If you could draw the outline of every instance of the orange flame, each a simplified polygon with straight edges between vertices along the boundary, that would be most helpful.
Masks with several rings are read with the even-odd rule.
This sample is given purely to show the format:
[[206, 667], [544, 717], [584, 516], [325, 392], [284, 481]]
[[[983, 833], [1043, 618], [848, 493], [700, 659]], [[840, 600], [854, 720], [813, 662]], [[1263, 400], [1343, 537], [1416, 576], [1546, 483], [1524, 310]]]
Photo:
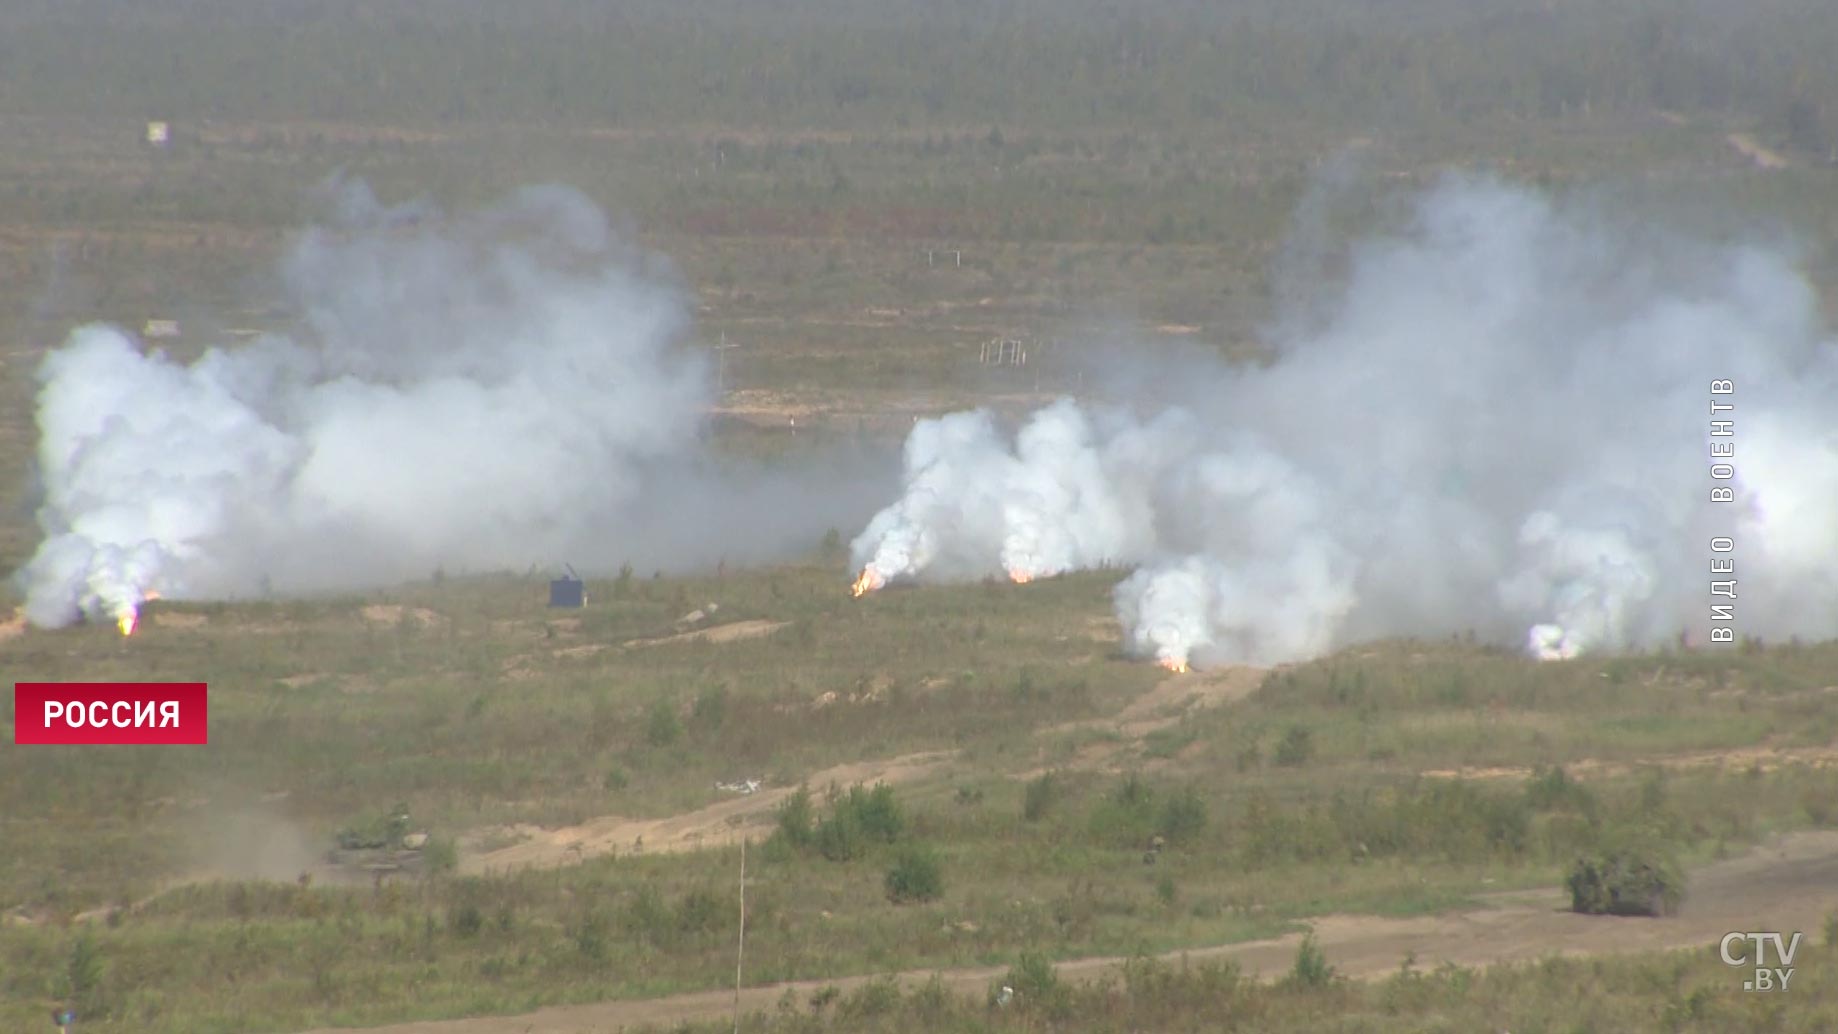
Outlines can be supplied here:
[[[133, 635], [139, 624], [138, 605], [133, 605], [128, 608], [126, 612], [118, 616], [117, 622], [119, 630], [124, 637]], [[156, 590], [149, 589], [144, 592], [143, 602], [148, 602], [160, 599], [162, 595]]]
[[1156, 662], [1162, 667], [1176, 674], [1183, 674], [1190, 672], [1190, 667], [1186, 661], [1172, 658], [1164, 658]]
[[1019, 584], [1026, 584], [1033, 580], [1033, 575], [1024, 570], [1017, 568], [1012, 568], [1008, 570], [1008, 575], [1012, 582]]
[[858, 598], [881, 588], [885, 583], [885, 579], [871, 567], [867, 567], [854, 582], [851, 587], [851, 595]]

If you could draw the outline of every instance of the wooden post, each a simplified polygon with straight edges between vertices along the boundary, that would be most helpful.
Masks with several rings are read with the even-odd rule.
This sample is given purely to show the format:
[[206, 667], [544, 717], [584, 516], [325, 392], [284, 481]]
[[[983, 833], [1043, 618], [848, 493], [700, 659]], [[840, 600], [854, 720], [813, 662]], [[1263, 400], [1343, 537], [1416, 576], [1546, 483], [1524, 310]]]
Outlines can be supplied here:
[[743, 838], [741, 849], [741, 873], [739, 894], [740, 914], [733, 1013], [734, 1033], [739, 1034], [740, 1020], [740, 999], [742, 979], [742, 966], [744, 958], [745, 904], [745, 878], [747, 840]]

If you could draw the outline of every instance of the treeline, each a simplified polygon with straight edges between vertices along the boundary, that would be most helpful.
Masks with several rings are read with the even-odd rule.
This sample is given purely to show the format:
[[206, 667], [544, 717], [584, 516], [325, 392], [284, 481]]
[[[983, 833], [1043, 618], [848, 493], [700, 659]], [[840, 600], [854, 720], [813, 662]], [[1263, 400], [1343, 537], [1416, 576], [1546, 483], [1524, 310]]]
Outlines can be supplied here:
[[1758, 118], [1800, 147], [1821, 151], [1838, 141], [1838, 69], [1829, 58], [1838, 36], [1838, 6], [1824, 0], [1555, 0], [1534, 6], [1513, 0], [1225, 0], [623, 0], [537, 0], [515, 4], [482, 0], [13, 0], [0, 15], [0, 104], [15, 113], [452, 122], [504, 120], [639, 127], [710, 125], [877, 127], [1005, 124], [1035, 128], [1124, 123], [1165, 127], [1269, 115], [1395, 126], [1504, 116], [1554, 117], [1635, 109], [1735, 112]]

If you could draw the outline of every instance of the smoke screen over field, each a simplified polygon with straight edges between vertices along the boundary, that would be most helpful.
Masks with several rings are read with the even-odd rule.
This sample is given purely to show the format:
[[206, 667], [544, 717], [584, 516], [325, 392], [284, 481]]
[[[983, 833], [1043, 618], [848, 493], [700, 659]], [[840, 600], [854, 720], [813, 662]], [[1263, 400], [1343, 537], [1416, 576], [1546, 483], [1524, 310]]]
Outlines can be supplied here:
[[[1269, 362], [1247, 365], [1111, 354], [1095, 362], [1103, 400], [1062, 400], [1033, 412], [1013, 435], [983, 411], [920, 421], [905, 444], [904, 470], [870, 453], [757, 466], [717, 462], [700, 440], [711, 395], [704, 362], [680, 342], [687, 328], [682, 291], [647, 274], [590, 201], [566, 188], [527, 189], [495, 208], [452, 218], [425, 206], [384, 207], [360, 184], [339, 184], [332, 219], [298, 238], [281, 269], [302, 329], [180, 363], [103, 324], [80, 328], [42, 364], [39, 403], [42, 546], [19, 574], [33, 622], [54, 627], [82, 618], [129, 621], [148, 594], [200, 599], [358, 588], [449, 570], [519, 569], [565, 556], [592, 571], [638, 557], [648, 567], [784, 557], [835, 524], [865, 521], [853, 551], [863, 593], [895, 580], [950, 581], [1005, 575], [1020, 582], [1100, 566], [1131, 569], [1113, 596], [1129, 650], [1169, 666], [1298, 661], [1367, 637], [1475, 632], [1550, 659], [1707, 635], [1712, 594], [1709, 540], [1734, 538], [1743, 632], [1771, 637], [1828, 635], [1838, 595], [1838, 444], [1824, 407], [1838, 392], [1833, 343], [1790, 250], [1639, 229], [1582, 199], [1556, 199], [1490, 178], [1453, 177], [1418, 197], [1399, 225], [1354, 247], [1334, 276], [1314, 253], [1321, 214], [1305, 202], [1293, 250], [1281, 264]], [[1712, 480], [1710, 383], [1734, 382], [1735, 479]], [[1733, 504], [1709, 501], [1716, 484], [1737, 490]]]
[[[1714, 242], [1631, 227], [1587, 200], [1556, 200], [1488, 178], [1452, 177], [1418, 199], [1401, 228], [1355, 247], [1340, 284], [1280, 285], [1290, 308], [1273, 325], [1275, 359], [1252, 367], [1183, 363], [1176, 376], [1112, 365], [1113, 379], [1136, 387], [1102, 404], [1060, 402], [1033, 413], [1012, 440], [982, 414], [954, 414], [916, 428], [906, 446], [905, 492], [853, 542], [863, 584], [1008, 575], [1018, 581], [1101, 564], [1136, 567], [1114, 593], [1128, 648], [1167, 665], [1297, 661], [1365, 637], [1475, 632], [1550, 659], [1708, 635], [1713, 601], [1739, 606], [1743, 634], [1828, 636], [1838, 603], [1838, 440], [1828, 406], [1838, 394], [1838, 359], [1812, 289], [1781, 247]], [[1712, 438], [1711, 382], [1734, 382], [1733, 437]], [[1711, 538], [1727, 534], [1735, 540], [1736, 574], [1711, 574]], [[1711, 443], [1734, 442], [1734, 479], [1713, 481]], [[1711, 581], [1735, 579], [1740, 601], [1712, 597]], [[1733, 503], [1710, 502], [1715, 485], [1734, 487]]]
[[859, 518], [887, 488], [869, 473], [837, 479], [839, 457], [778, 471], [715, 461], [699, 435], [712, 394], [702, 354], [679, 346], [686, 324], [682, 291], [645, 274], [588, 198], [565, 188], [529, 188], [490, 209], [450, 218], [424, 205], [384, 207], [361, 182], [332, 188], [332, 217], [294, 242], [280, 273], [303, 329], [180, 363], [106, 324], [81, 327], [41, 365], [38, 411], [43, 543], [19, 575], [33, 623], [59, 627], [82, 617], [131, 623], [146, 597], [214, 598], [355, 588], [452, 571], [517, 569], [567, 558], [591, 570], [633, 560], [654, 567], [751, 559], [809, 547], [828, 523]]

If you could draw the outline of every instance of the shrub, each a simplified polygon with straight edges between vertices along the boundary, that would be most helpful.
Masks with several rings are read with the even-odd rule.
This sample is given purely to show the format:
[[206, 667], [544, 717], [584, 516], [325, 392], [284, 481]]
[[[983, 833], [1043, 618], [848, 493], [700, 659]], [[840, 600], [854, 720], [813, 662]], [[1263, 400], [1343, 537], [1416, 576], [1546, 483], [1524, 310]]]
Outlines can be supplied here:
[[458, 862], [458, 853], [457, 846], [451, 838], [443, 837], [434, 837], [427, 842], [422, 852], [427, 872], [431, 875], [439, 875], [456, 871]]
[[624, 911], [623, 924], [629, 932], [654, 946], [662, 946], [669, 943], [672, 935], [678, 927], [678, 918], [665, 904], [655, 888], [645, 884], [638, 889]]
[[865, 838], [855, 812], [847, 808], [838, 808], [834, 814], [817, 825], [814, 836], [814, 842], [820, 854], [826, 859], [836, 862], [850, 861], [860, 856], [866, 848]]
[[905, 822], [891, 787], [885, 784], [879, 784], [869, 791], [858, 785], [854, 786], [839, 805], [838, 812], [847, 811], [852, 814], [863, 833], [872, 838], [890, 843], [896, 840], [904, 830]]
[[1312, 759], [1313, 749], [1312, 735], [1309, 729], [1300, 725], [1293, 725], [1287, 731], [1275, 751], [1273, 760], [1279, 767], [1300, 767]]
[[936, 852], [923, 845], [907, 845], [897, 856], [885, 879], [886, 892], [890, 900], [896, 903], [921, 902], [934, 900], [942, 896], [943, 884], [940, 860]]
[[583, 956], [591, 962], [602, 962], [607, 958], [610, 945], [610, 925], [603, 914], [596, 910], [589, 910], [570, 932], [571, 938]]
[[1030, 952], [1023, 952], [1015, 965], [1011, 966], [1004, 983], [1018, 994], [1038, 999], [1051, 996], [1060, 989], [1056, 968], [1046, 957]]
[[1335, 970], [1328, 964], [1311, 931], [1304, 937], [1299, 947], [1295, 961], [1287, 981], [1293, 987], [1312, 989], [1324, 987], [1332, 983], [1336, 976]]
[[1195, 788], [1189, 787], [1167, 799], [1163, 806], [1159, 823], [1159, 831], [1170, 843], [1188, 840], [1195, 836], [1204, 828], [1207, 818], [1205, 801]]
[[839, 1018], [858, 1018], [888, 1015], [898, 1010], [902, 996], [899, 983], [893, 976], [882, 976], [874, 979], [863, 985], [842, 1001], [838, 1008]]
[[1010, 968], [1002, 982], [1012, 989], [1022, 1006], [1055, 1009], [1065, 1005], [1069, 998], [1069, 990], [1059, 981], [1056, 968], [1046, 957], [1030, 952], [1023, 952], [1016, 963]]
[[1157, 899], [1165, 906], [1172, 907], [1177, 899], [1177, 887], [1171, 875], [1164, 873], [1157, 879], [1156, 890]]
[[67, 961], [66, 974], [68, 998], [79, 1017], [101, 1018], [106, 1012], [102, 999], [102, 985], [104, 969], [99, 951], [91, 935], [85, 931], [75, 942]]
[[1024, 788], [1023, 817], [1025, 821], [1034, 822], [1044, 817], [1061, 794], [1061, 786], [1056, 774], [1049, 772], [1029, 781]]
[[668, 700], [660, 699], [653, 704], [647, 717], [646, 740], [652, 747], [665, 747], [675, 743], [682, 735], [682, 727], [674, 706]]
[[692, 707], [692, 723], [700, 731], [706, 733], [718, 730], [724, 722], [727, 711], [728, 695], [726, 687], [718, 685], [705, 688], [699, 692]]
[[723, 917], [723, 902], [707, 890], [696, 890], [688, 893], [680, 900], [677, 912], [677, 927], [686, 934], [705, 933], [718, 927]]
[[484, 925], [484, 916], [476, 904], [466, 903], [453, 909], [449, 914], [448, 926], [456, 936], [469, 939], [480, 933]]
[[810, 792], [807, 787], [801, 786], [778, 809], [776, 835], [794, 847], [803, 848], [810, 843], [812, 836], [813, 811]]
[[1565, 883], [1571, 895], [1573, 911], [1584, 914], [1639, 915], [1657, 916], [1674, 914], [1683, 897], [1683, 881], [1672, 861], [1654, 849], [1624, 848], [1578, 859]]
[[1573, 811], [1586, 816], [1594, 816], [1598, 804], [1593, 794], [1569, 776], [1560, 765], [1537, 773], [1526, 783], [1525, 798], [1528, 807], [1538, 811]]

